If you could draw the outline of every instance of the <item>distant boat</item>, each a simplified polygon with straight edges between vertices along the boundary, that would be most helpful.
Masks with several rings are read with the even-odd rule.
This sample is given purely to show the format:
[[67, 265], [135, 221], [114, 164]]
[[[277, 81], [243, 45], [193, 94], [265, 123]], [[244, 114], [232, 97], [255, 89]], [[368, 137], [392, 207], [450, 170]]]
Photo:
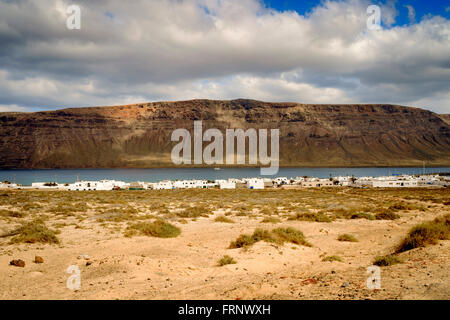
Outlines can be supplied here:
[[222, 170], [222, 168], [220, 168], [216, 167], [216, 168], [213, 169], [215, 170]]

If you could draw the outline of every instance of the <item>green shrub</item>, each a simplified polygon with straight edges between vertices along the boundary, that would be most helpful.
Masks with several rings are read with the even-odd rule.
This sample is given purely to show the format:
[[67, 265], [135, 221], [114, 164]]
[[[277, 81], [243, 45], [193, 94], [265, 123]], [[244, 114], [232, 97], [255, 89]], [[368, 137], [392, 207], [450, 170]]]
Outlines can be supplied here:
[[237, 262], [231, 257], [227, 255], [225, 255], [220, 259], [218, 261], [218, 265], [221, 266], [227, 265], [230, 264], [236, 264]]
[[390, 254], [392, 255], [380, 256], [376, 257], [373, 263], [374, 265], [381, 266], [388, 266], [399, 263], [402, 263], [402, 261], [398, 256], [394, 255]]
[[280, 223], [281, 221], [280, 219], [273, 217], [266, 217], [260, 222], [263, 223]]
[[276, 242], [282, 244], [285, 242], [292, 243], [300, 245], [308, 246], [312, 245], [306, 241], [303, 233], [300, 231], [291, 227], [287, 227], [289, 228], [279, 228], [272, 230]]
[[239, 236], [235, 241], [231, 242], [229, 248], [239, 248], [246, 247], [250, 246], [259, 241], [263, 240], [271, 242], [273, 241], [272, 237], [269, 231], [260, 229], [256, 229], [252, 235], [246, 235], [244, 234]]
[[217, 222], [230, 223], [234, 223], [234, 221], [233, 220], [222, 215], [217, 217], [213, 220]]
[[413, 249], [418, 247], [422, 247], [435, 244], [440, 240], [450, 240], [450, 214], [446, 214], [445, 216], [437, 218], [432, 221], [426, 222], [415, 226], [411, 229], [406, 237], [400, 244], [397, 249], [397, 252], [402, 252]]
[[26, 215], [21, 211], [16, 211], [1, 209], [0, 212], [0, 216], [3, 217], [9, 217], [22, 218]]
[[296, 220], [305, 221], [324, 222], [330, 222], [332, 221], [329, 217], [322, 213], [318, 212], [314, 212], [314, 213], [309, 212], [307, 213], [297, 213], [289, 217], [288, 220]]
[[211, 213], [211, 209], [210, 211], [207, 207], [201, 206], [192, 206], [194, 207], [189, 207], [184, 210], [175, 214], [178, 216], [184, 218], [189, 218], [206, 217]]
[[393, 212], [389, 211], [383, 211], [385, 212], [380, 212], [375, 215], [376, 220], [395, 220], [400, 218], [401, 217], [397, 214]]
[[360, 219], [375, 220], [375, 216], [371, 215], [373, 214], [365, 213], [354, 213], [350, 215], [350, 219]]
[[336, 261], [341, 262], [343, 261], [341, 257], [334, 255], [332, 256], [328, 256], [323, 258], [322, 261], [327, 262], [331, 262]]
[[272, 243], [276, 243], [281, 245], [286, 242], [308, 246], [312, 246], [306, 241], [302, 232], [291, 227], [286, 228], [278, 228], [271, 231], [260, 229], [256, 229], [252, 235], [240, 235], [235, 241], [231, 242], [229, 248], [241, 248], [250, 246], [259, 241], [264, 241]]
[[131, 236], [137, 233], [148, 236], [163, 238], [173, 238], [178, 236], [182, 232], [179, 228], [165, 221], [161, 220], [157, 220], [151, 223], [149, 222], [140, 222], [132, 225], [128, 227], [125, 236]]
[[42, 220], [37, 219], [25, 224], [24, 224], [10, 233], [9, 235], [13, 235], [15, 236], [11, 239], [11, 243], [43, 243], [58, 244], [59, 240], [56, 236], [56, 232], [52, 230], [48, 229]]
[[338, 241], [353, 242], [358, 242], [358, 241], [353, 235], [347, 234], [342, 234], [340, 235], [339, 235], [337, 239]]

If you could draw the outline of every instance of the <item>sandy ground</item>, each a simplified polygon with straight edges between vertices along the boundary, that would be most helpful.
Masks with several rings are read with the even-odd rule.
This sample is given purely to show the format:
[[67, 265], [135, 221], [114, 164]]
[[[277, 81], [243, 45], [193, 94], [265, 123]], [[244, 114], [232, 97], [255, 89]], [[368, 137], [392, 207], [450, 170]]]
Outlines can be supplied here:
[[[392, 221], [342, 220], [326, 223], [299, 221], [286, 221], [276, 224], [260, 224], [261, 218], [233, 217], [234, 224], [214, 222], [214, 216], [191, 221], [187, 224], [175, 223], [183, 232], [176, 238], [165, 239], [141, 236], [126, 238], [120, 233], [112, 233], [97, 225], [84, 229], [67, 226], [59, 236], [63, 245], [22, 244], [18, 245], [3, 243], [0, 248], [0, 299], [450, 299], [450, 241], [441, 241], [438, 245], [415, 249], [401, 254], [405, 263], [381, 268], [381, 290], [369, 290], [366, 286], [366, 268], [371, 265], [375, 256], [390, 253], [413, 225], [449, 212], [448, 206], [441, 205], [425, 212], [409, 211], [401, 214], [401, 219]], [[302, 231], [313, 246], [309, 247], [288, 244], [278, 246], [260, 241], [248, 249], [228, 249], [228, 244], [242, 233], [250, 233], [256, 228], [273, 228], [292, 226]], [[81, 271], [81, 288], [75, 292], [67, 288], [66, 282], [70, 275], [66, 271], [70, 265], [78, 265]], [[216, 262], [225, 254], [232, 256], [238, 263], [219, 267]], [[359, 242], [340, 242], [335, 239], [342, 233], [350, 233], [358, 238]], [[324, 255], [339, 255], [344, 262], [322, 262]], [[8, 265], [11, 259], [23, 259], [27, 265], [23, 268]], [[44, 264], [32, 263], [36, 254], [44, 258]], [[89, 255], [90, 259], [78, 258], [83, 254]], [[88, 219], [81, 224], [90, 224]]]

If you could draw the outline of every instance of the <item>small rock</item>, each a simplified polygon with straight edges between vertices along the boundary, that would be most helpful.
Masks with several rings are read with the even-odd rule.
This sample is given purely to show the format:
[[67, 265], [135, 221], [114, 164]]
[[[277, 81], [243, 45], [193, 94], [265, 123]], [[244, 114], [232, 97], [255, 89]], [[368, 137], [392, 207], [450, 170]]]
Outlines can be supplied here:
[[312, 278], [307, 278], [309, 279], [306, 279], [301, 282], [303, 284], [301, 285], [316, 284], [317, 282], [317, 280]]
[[351, 283], [349, 282], [344, 282], [341, 287], [344, 288], [345, 288], [351, 285]]
[[44, 259], [43, 258], [39, 256], [35, 256], [34, 263], [44, 263]]
[[25, 267], [25, 262], [23, 260], [19, 259], [15, 260], [10, 261], [10, 265], [12, 265], [18, 267], [23, 267], [21, 268]]
[[82, 259], [89, 260], [90, 258], [90, 256], [86, 254], [82, 254], [78, 256], [78, 259]]
[[89, 260], [87, 263], [86, 261], [86, 266], [88, 266], [92, 264], [91, 260], [90, 262]]

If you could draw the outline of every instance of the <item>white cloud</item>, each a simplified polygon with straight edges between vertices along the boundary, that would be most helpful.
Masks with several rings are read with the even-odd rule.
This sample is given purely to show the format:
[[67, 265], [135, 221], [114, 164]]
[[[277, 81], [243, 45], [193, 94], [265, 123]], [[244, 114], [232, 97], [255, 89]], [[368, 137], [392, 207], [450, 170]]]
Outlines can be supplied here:
[[0, 104], [0, 112], [28, 112], [33, 111], [26, 107], [20, 106], [14, 104], [4, 105]]
[[[65, 0], [23, 0], [18, 3], [0, 0], [0, 104], [45, 108], [131, 103], [152, 100], [171, 100], [199, 98], [231, 99], [240, 97], [276, 101], [296, 101], [306, 103], [415, 103], [432, 110], [450, 112], [450, 106], [445, 99], [450, 81], [450, 21], [440, 17], [430, 18], [408, 26], [387, 28], [380, 31], [366, 31], [366, 9], [370, 2], [365, 0], [325, 1], [305, 17], [292, 11], [280, 12], [265, 8], [256, 0], [229, 1], [217, 0], [137, 0], [130, 2], [115, 0], [79, 1], [82, 9], [82, 30], [66, 30], [64, 9], [69, 3]], [[394, 24], [397, 13], [393, 0], [381, 8], [383, 24], [387, 26]]]

